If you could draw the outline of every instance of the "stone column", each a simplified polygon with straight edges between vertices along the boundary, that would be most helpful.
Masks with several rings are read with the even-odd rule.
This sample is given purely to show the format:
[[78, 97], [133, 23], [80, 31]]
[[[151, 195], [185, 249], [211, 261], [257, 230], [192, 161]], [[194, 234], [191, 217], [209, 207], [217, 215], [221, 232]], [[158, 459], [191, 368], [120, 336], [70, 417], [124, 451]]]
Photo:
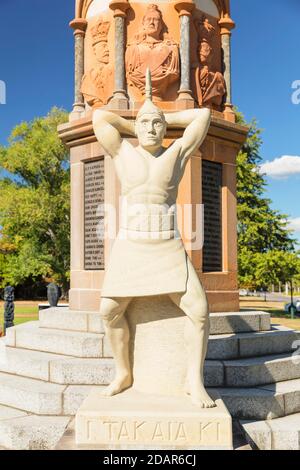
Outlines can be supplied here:
[[224, 114], [226, 119], [230, 121], [235, 122], [235, 115], [233, 111], [232, 98], [231, 73], [231, 31], [235, 26], [235, 24], [231, 18], [227, 15], [220, 19], [219, 24], [221, 28], [221, 36], [223, 56], [223, 72], [227, 90], [225, 105], [225, 109]]
[[175, 7], [179, 14], [180, 20], [180, 46], [181, 68], [181, 80], [178, 100], [179, 108], [194, 108], [194, 100], [192, 96], [190, 75], [191, 73], [190, 48], [190, 24], [192, 12], [195, 7], [195, 5], [192, 0], [188, 0], [184, 1], [176, 2]]
[[126, 91], [126, 82], [125, 78], [126, 74], [125, 67], [125, 55], [126, 27], [126, 11], [130, 6], [127, 0], [111, 0], [109, 7], [114, 11], [115, 27], [115, 86], [114, 95], [109, 104], [110, 108], [115, 109], [129, 109], [129, 100]]
[[85, 34], [87, 26], [87, 20], [80, 18], [76, 18], [70, 22], [70, 27], [74, 29], [75, 45], [75, 89], [74, 98], [73, 113], [82, 113], [85, 109], [84, 98], [81, 92], [81, 84], [84, 73], [84, 42]]

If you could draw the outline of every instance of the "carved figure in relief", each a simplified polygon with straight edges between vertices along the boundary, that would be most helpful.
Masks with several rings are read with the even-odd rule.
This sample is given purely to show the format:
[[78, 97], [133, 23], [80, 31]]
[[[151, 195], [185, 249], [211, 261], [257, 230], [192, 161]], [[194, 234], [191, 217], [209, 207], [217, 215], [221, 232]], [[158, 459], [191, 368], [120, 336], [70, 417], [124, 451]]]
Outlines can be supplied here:
[[147, 10], [142, 22], [142, 30], [136, 37], [135, 41], [128, 45], [126, 53], [126, 64], [128, 87], [136, 87], [143, 96], [145, 92], [145, 83], [146, 69], [150, 68], [152, 78], [153, 96], [156, 100], [163, 100], [169, 86], [179, 81], [179, 75], [180, 73], [178, 45], [171, 39], [164, 39], [164, 33], [167, 29], [163, 19], [162, 14], [157, 5], [152, 4], [148, 6]]
[[[102, 110], [95, 110], [93, 120], [95, 134], [102, 147], [113, 158], [122, 189], [122, 213], [121, 228], [113, 246], [102, 289], [100, 311], [116, 363], [116, 378], [104, 393], [109, 396], [115, 395], [132, 385], [133, 379], [129, 356], [129, 330], [125, 312], [133, 297], [161, 295], [168, 294], [173, 302], [188, 316], [185, 334], [188, 356], [187, 391], [191, 396], [194, 403], [201, 407], [208, 408], [216, 406], [205, 390], [203, 374], [209, 331], [208, 303], [205, 292], [193, 266], [185, 250], [176, 225], [176, 202], [179, 184], [183, 176], [187, 162], [206, 137], [210, 123], [211, 112], [207, 109], [197, 109], [165, 114], [152, 103], [151, 80], [149, 70], [147, 74], [146, 100], [139, 112], [135, 123], [110, 112]], [[183, 137], [177, 140], [167, 149], [162, 146], [167, 127], [185, 129]], [[128, 141], [122, 138], [122, 134], [137, 136], [140, 145], [136, 148]]]
[[97, 62], [97, 67], [94, 67], [85, 74], [83, 78], [81, 90], [87, 102], [90, 106], [101, 105], [106, 105], [113, 93], [113, 68], [110, 62], [110, 55], [108, 45], [108, 34], [110, 27], [110, 21], [104, 21], [102, 17], [93, 28], [91, 28], [92, 43], [94, 52]]
[[196, 69], [195, 74], [195, 79], [197, 98], [199, 106], [220, 107], [223, 101], [223, 98], [226, 92], [226, 86], [223, 74], [212, 69], [213, 49], [211, 43], [213, 36], [215, 33], [215, 29], [209, 22], [207, 18], [203, 17], [201, 21], [196, 24], [200, 42], [198, 48], [198, 52], [199, 64]]

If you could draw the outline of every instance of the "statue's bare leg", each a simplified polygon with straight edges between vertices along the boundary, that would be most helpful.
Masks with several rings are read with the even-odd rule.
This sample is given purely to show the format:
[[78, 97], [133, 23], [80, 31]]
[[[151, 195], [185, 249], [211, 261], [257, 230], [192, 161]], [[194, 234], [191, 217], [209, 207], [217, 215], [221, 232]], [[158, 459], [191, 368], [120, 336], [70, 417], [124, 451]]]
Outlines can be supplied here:
[[190, 395], [194, 404], [203, 408], [211, 408], [216, 406], [214, 402], [207, 393], [204, 386], [204, 365], [207, 349], [209, 333], [209, 321], [208, 304], [205, 292], [190, 261], [188, 259], [189, 267], [189, 277], [187, 285], [187, 289], [185, 294], [171, 294], [170, 297], [173, 301], [188, 317], [185, 330], [185, 340], [188, 356], [187, 391]]
[[101, 302], [100, 311], [103, 321], [106, 334], [110, 343], [116, 366], [116, 376], [112, 383], [104, 390], [103, 395], [108, 396], [112, 396], [117, 394], [130, 387], [133, 381], [129, 357], [129, 329], [127, 321], [124, 314], [132, 298], [117, 298], [119, 299], [102, 298]]

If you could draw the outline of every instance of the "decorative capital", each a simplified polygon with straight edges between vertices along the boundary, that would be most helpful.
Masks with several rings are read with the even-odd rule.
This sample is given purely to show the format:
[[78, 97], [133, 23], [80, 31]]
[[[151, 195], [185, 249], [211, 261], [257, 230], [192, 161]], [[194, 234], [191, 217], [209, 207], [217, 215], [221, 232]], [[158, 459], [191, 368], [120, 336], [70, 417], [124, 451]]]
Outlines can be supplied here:
[[221, 28], [221, 35], [231, 35], [231, 30], [235, 28], [235, 22], [228, 16], [230, 15], [226, 15], [220, 19], [218, 23]]
[[121, 17], [125, 18], [126, 16], [126, 12], [130, 7], [128, 0], [111, 0], [110, 4], [109, 5], [110, 9], [112, 9], [114, 13], [114, 17]]
[[82, 18], [76, 18], [70, 22], [69, 25], [74, 31], [74, 35], [80, 35], [85, 36], [85, 34], [87, 27], [88, 23], [87, 20], [86, 20]]
[[180, 1], [175, 3], [175, 7], [179, 14], [179, 16], [191, 16], [192, 11], [195, 9], [195, 5], [193, 1], [191, 0], [186, 0], [184, 1]]

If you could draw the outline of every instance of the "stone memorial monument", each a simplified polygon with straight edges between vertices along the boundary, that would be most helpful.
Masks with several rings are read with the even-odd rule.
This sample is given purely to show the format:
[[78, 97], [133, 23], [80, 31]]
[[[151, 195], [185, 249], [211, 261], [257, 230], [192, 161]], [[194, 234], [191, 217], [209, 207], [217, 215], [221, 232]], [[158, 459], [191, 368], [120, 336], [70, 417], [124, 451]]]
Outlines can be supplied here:
[[232, 447], [231, 418], [217, 395], [209, 396], [205, 390], [203, 368], [209, 332], [208, 311], [238, 311], [236, 235], [236, 155], [246, 136], [246, 129], [236, 124], [231, 102], [230, 63], [230, 37], [234, 22], [230, 19], [229, 2], [221, 0], [175, 1], [77, 0], [76, 17], [71, 23], [75, 37], [75, 105], [69, 123], [60, 127], [60, 135], [71, 151], [72, 196], [71, 275], [70, 310], [102, 312], [109, 354], [115, 358], [116, 376], [101, 396], [98, 392], [89, 396], [77, 413], [76, 436], [78, 444], [108, 445], [112, 446], [157, 445], [192, 447]]
[[75, 103], [68, 122], [59, 128], [60, 137], [70, 150], [71, 184], [71, 285], [69, 306], [39, 310], [39, 320], [8, 328], [0, 352], [0, 446], [12, 449], [231, 449], [233, 445], [232, 419], [238, 420], [249, 441], [260, 449], [299, 449], [299, 400], [294, 399], [299, 391], [300, 366], [293, 348], [300, 336], [295, 331], [271, 324], [270, 313], [240, 311], [237, 278], [236, 156], [249, 130], [237, 124], [231, 103], [230, 38], [234, 23], [230, 16], [229, 0], [76, 0], [75, 18], [71, 23], [75, 38]]
[[[231, 102], [230, 45], [231, 32], [235, 25], [231, 18], [228, 0], [147, 1], [76, 0], [76, 18], [71, 23], [75, 38], [75, 102], [69, 123], [60, 127], [60, 136], [70, 149], [72, 182], [71, 253], [71, 276], [70, 309], [98, 311], [106, 267], [109, 261], [113, 240], [98, 237], [97, 232], [103, 232], [105, 224], [119, 224], [108, 220], [99, 208], [100, 204], [111, 205], [119, 210], [120, 187], [111, 158], [96, 140], [92, 125], [92, 111], [102, 106], [129, 121], [135, 118], [145, 99], [145, 72], [148, 67], [152, 76], [153, 101], [164, 111], [168, 112], [205, 107], [212, 109], [212, 118], [207, 137], [188, 162], [178, 192], [177, 204], [181, 207], [204, 205], [204, 245], [192, 246], [193, 233], [201, 230], [194, 210], [191, 215], [191, 223], [178, 222], [185, 248], [206, 292], [211, 312], [239, 311], [239, 299], [237, 279], [236, 190], [236, 156], [245, 139], [247, 130], [236, 124]], [[182, 135], [181, 129], [169, 128], [165, 137], [167, 146]]]

